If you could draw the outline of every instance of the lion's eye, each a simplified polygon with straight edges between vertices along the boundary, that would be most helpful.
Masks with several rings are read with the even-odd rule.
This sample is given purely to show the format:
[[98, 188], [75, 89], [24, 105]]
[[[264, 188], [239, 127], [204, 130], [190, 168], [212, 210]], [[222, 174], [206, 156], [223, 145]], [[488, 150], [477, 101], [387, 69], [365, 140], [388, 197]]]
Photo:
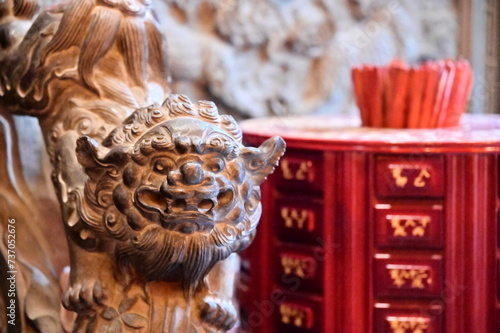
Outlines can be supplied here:
[[154, 164], [154, 171], [158, 172], [163, 174], [164, 173], [168, 172], [171, 168], [172, 166], [172, 162], [167, 160], [157, 160]]
[[224, 166], [224, 164], [222, 160], [220, 159], [215, 159], [211, 164], [210, 170], [213, 172], [219, 172], [223, 170]]
[[165, 167], [161, 162], [157, 162], [155, 165], [155, 170], [158, 171], [162, 171], [166, 168]]

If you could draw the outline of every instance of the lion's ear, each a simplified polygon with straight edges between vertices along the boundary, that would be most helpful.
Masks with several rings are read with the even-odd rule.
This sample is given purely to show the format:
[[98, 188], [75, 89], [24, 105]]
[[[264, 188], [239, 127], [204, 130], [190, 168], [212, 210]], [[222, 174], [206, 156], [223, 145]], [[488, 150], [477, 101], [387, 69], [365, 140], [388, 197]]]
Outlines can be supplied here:
[[126, 147], [121, 147], [109, 149], [101, 145], [90, 137], [84, 136], [77, 140], [76, 154], [79, 162], [85, 169], [87, 173], [92, 170], [104, 170], [117, 169], [129, 161], [129, 157], [125, 148]]
[[94, 140], [87, 136], [83, 136], [77, 140], [76, 153], [78, 161], [86, 170], [91, 169], [95, 169], [103, 167], [103, 161], [104, 157], [109, 151], [103, 147], [98, 143]]
[[242, 149], [241, 154], [248, 174], [250, 174], [255, 185], [260, 185], [265, 180], [268, 175], [272, 173], [277, 165], [280, 158], [285, 153], [285, 141], [280, 137], [274, 137], [267, 140], [258, 148], [246, 147]]

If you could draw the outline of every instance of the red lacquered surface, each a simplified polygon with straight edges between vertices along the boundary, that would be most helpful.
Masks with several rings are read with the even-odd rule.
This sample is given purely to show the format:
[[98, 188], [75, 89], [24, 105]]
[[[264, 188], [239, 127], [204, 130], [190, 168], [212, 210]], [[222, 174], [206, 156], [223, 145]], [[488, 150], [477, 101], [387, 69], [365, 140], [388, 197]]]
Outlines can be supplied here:
[[323, 303], [321, 298], [317, 297], [295, 294], [279, 290], [282, 294], [283, 301], [279, 303], [276, 313], [273, 314], [272, 320], [274, 325], [278, 330], [291, 333], [300, 332], [319, 332], [323, 330], [322, 325], [322, 313]]
[[452, 333], [498, 333], [500, 328], [500, 214], [499, 163], [500, 145], [500, 116], [465, 116], [461, 127], [431, 130], [404, 130], [359, 128], [357, 118], [322, 117], [252, 119], [242, 123], [246, 142], [256, 146], [270, 136], [281, 135], [287, 142], [288, 149], [279, 166], [263, 187], [263, 215], [255, 242], [242, 256], [250, 264], [246, 297], [243, 301], [244, 315], [250, 315], [246, 328], [250, 332], [401, 333], [415, 332]]
[[324, 263], [318, 259], [324, 257], [324, 251], [321, 247], [296, 246], [295, 245], [280, 245], [276, 247], [274, 269], [274, 280], [276, 284], [283, 288], [293, 291], [302, 291], [307, 293], [320, 295], [323, 293], [324, 279]]
[[317, 239], [323, 237], [323, 225], [324, 221], [323, 214], [323, 200], [315, 200], [308, 197], [301, 196], [295, 197], [285, 196], [276, 201], [275, 208], [275, 219], [277, 236], [279, 240], [287, 242], [292, 241], [297, 244], [305, 244], [316, 245]]
[[311, 191], [322, 191], [324, 184], [322, 177], [323, 173], [322, 165], [323, 166], [321, 153], [310, 153], [303, 151], [295, 151], [291, 149], [287, 152], [287, 157], [283, 160], [279, 167], [280, 171], [277, 175], [276, 183], [276, 187], [284, 190], [289, 189], [296, 189], [298, 190], [306, 188]]
[[439, 299], [443, 288], [443, 258], [438, 255], [434, 255], [430, 256], [426, 255], [405, 254], [393, 255], [382, 253], [378, 253], [375, 258], [375, 289], [375, 296], [379, 298], [416, 299], [424, 298]]
[[404, 198], [413, 197], [442, 197], [444, 194], [444, 186], [443, 182], [444, 172], [444, 160], [443, 156], [427, 155], [420, 155], [417, 161], [415, 156], [407, 155], [378, 155], [375, 160], [376, 164], [376, 181], [375, 188], [377, 196], [382, 197], [400, 197]]
[[376, 247], [381, 248], [406, 248], [439, 249], [443, 247], [444, 243], [444, 217], [442, 205], [433, 204], [401, 205], [380, 204], [375, 206], [375, 235]]
[[443, 315], [444, 309], [439, 306], [428, 307], [424, 305], [399, 306], [391, 306], [387, 304], [377, 304], [375, 311], [375, 326], [374, 333], [389, 333], [400, 332], [404, 333], [408, 332], [429, 333], [438, 333], [443, 331]]

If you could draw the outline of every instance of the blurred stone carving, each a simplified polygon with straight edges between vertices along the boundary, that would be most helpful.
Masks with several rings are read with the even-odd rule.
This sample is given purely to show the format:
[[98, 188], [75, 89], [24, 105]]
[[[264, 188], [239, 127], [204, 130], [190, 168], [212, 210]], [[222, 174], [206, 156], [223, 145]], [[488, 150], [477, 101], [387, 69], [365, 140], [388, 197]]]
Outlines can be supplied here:
[[246, 117], [256, 117], [275, 114], [302, 114], [314, 112], [343, 113], [353, 112], [355, 108], [350, 77], [350, 67], [361, 63], [386, 64], [397, 57], [412, 65], [422, 59], [456, 57], [456, 23], [451, 0], [429, 0], [421, 1], [399, 0], [159, 0], [154, 3], [170, 46], [169, 56], [174, 90], [205, 99], [216, 99], [230, 112]]
[[[37, 9], [37, 1], [7, 0], [1, 4], [2, 14], [0, 65], [0, 103], [7, 120], [11, 114], [31, 115], [38, 118], [52, 167], [52, 181], [55, 187], [67, 236], [71, 263], [69, 286], [63, 296], [65, 308], [78, 312], [74, 330], [89, 332], [115, 331], [218, 332], [230, 329], [238, 318], [232, 301], [235, 275], [239, 269], [237, 256], [232, 254], [246, 247], [252, 239], [261, 212], [259, 185], [273, 169], [284, 150], [284, 143], [279, 137], [266, 142], [259, 148], [244, 148], [241, 143], [241, 132], [231, 116], [220, 116], [212, 102], [191, 103], [185, 96], [170, 95], [164, 39], [147, 1], [81, 0], [48, 7], [34, 20], [29, 30], [23, 20], [31, 17]], [[50, 278], [51, 289], [39, 290], [40, 280], [33, 300], [48, 294], [48, 302], [35, 302], [29, 307], [20, 302], [20, 312], [31, 310], [25, 317], [35, 322], [33, 331], [56, 332], [60, 327], [58, 309], [53, 300], [59, 297], [56, 278]], [[23, 251], [36, 251], [42, 258], [47, 247], [34, 238]], [[66, 249], [64, 240], [56, 232], [50, 242], [61, 249]], [[58, 276], [51, 272], [41, 258], [33, 258], [47, 276]], [[19, 161], [8, 156], [5, 160], [7, 170]], [[15, 208], [20, 210], [31, 201], [25, 197]], [[12, 211], [2, 210], [2, 224]], [[19, 177], [36, 177], [37, 171]], [[18, 194], [29, 193], [30, 189], [22, 188]], [[4, 137], [8, 139], [13, 136], [4, 129]], [[8, 153], [8, 145], [3, 145], [0, 150]], [[151, 103], [165, 100], [162, 106]], [[28, 331], [29, 323], [19, 328]]]

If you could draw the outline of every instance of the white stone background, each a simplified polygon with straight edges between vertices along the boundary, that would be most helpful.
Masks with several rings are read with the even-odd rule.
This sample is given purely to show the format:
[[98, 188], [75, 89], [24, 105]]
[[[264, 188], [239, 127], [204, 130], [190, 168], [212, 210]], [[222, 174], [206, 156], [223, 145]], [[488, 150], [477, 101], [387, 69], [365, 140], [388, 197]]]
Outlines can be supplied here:
[[193, 99], [213, 99], [223, 111], [243, 118], [276, 115], [317, 113], [350, 114], [358, 112], [353, 99], [350, 72], [351, 66], [362, 64], [384, 65], [397, 57], [412, 65], [423, 59], [455, 58], [457, 53], [457, 25], [452, 0], [200, 0], [157, 0], [153, 3], [167, 39], [174, 92], [187, 94]]

